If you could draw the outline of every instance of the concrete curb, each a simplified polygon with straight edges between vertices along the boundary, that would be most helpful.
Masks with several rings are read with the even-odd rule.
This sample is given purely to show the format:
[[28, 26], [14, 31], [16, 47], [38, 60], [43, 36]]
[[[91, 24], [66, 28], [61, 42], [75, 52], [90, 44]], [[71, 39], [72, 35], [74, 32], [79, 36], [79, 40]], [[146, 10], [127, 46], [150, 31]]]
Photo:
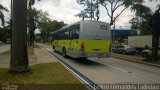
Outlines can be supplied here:
[[151, 66], [155, 67], [160, 68], [160, 65], [155, 64], [142, 61], [141, 59], [135, 58], [128, 58], [120, 56], [114, 56], [114, 55], [111, 57], [120, 59], [133, 62], [142, 64]]

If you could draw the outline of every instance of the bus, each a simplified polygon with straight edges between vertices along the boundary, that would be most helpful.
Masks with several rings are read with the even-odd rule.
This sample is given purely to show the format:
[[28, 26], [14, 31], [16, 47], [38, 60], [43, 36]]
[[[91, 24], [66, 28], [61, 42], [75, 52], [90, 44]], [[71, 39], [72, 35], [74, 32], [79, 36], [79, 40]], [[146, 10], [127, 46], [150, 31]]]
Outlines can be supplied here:
[[63, 57], [69, 56], [73, 58], [83, 58], [87, 59], [89, 57], [97, 57], [101, 58], [110, 57], [111, 55], [111, 31], [110, 26], [109, 24], [104, 22], [98, 21], [84, 20], [86, 21], [79, 21], [73, 24], [65, 26], [60, 29], [55, 31], [52, 36], [53, 39], [52, 46], [55, 52], [56, 51], [62, 53]]

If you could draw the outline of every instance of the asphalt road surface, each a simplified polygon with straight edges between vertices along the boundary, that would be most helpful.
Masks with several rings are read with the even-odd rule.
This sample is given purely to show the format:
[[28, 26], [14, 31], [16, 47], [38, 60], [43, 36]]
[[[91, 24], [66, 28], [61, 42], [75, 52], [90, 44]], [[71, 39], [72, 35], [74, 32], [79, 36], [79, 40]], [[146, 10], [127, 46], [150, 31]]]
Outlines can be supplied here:
[[142, 64], [137, 63], [124, 60], [115, 58], [89, 58], [86, 60], [79, 60], [71, 58], [63, 58], [61, 54], [57, 53], [55, 53], [51, 47], [43, 47], [47, 50], [51, 52], [55, 55], [60, 58], [65, 62], [74, 68], [87, 77], [91, 80], [95, 82], [97, 84], [160, 84], [160, 68], [158, 68]]
[[87, 77], [93, 81], [98, 84], [160, 84], [160, 68], [158, 68], [146, 65], [136, 63], [123, 60], [115, 58], [100, 58], [102, 59], [96, 58], [90, 58], [87, 60], [80, 60], [69, 58], [63, 58], [60, 54], [53, 52], [54, 54], [55, 55], [64, 60], [65, 62], [73, 67]]

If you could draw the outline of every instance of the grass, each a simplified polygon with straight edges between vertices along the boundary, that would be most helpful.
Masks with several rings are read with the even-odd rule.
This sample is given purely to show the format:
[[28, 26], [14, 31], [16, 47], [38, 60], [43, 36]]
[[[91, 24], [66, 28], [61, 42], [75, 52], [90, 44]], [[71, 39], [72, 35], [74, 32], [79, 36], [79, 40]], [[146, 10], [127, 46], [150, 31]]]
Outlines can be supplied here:
[[25, 73], [23, 74], [19, 74], [11, 73], [7, 72], [10, 70], [3, 68], [4, 69], [0, 69], [0, 83], [4, 84], [26, 84], [26, 87], [25, 85], [21, 87], [21, 89], [30, 90], [54, 90], [52, 89], [57, 90], [89, 90], [84, 86], [86, 85], [81, 84], [81, 82], [74, 77], [74, 76], [58, 63], [47, 63], [45, 64], [40, 64], [34, 65], [30, 67], [30, 72]]
[[[28, 50], [28, 55], [33, 55], [34, 54], [34, 50], [33, 47], [29, 47], [27, 48]], [[11, 54], [11, 50], [7, 50], [9, 51], [6, 51], [0, 54], [3, 55], [10, 55]], [[35, 44], [34, 48], [41, 48], [39, 46]]]
[[[9, 73], [9, 69], [7, 68], [0, 68], [0, 84], [4, 85], [3, 86], [7, 84], [12, 85], [18, 85], [18, 89], [19, 90], [88, 90], [88, 88], [84, 85], [76, 78], [69, 72], [60, 64], [56, 62], [57, 63], [53, 63], [37, 64], [30, 67], [30, 71], [26, 73], [20, 74], [13, 73]], [[33, 47], [28, 47], [28, 51], [29, 55], [30, 55], [34, 54], [34, 50]], [[3, 53], [1, 54], [4, 55], [9, 55], [11, 54], [10, 50]], [[40, 48], [39, 46], [35, 44], [34, 48]], [[18, 90], [17, 89], [13, 89], [16, 90]], [[1, 85], [0, 87], [1, 89]]]

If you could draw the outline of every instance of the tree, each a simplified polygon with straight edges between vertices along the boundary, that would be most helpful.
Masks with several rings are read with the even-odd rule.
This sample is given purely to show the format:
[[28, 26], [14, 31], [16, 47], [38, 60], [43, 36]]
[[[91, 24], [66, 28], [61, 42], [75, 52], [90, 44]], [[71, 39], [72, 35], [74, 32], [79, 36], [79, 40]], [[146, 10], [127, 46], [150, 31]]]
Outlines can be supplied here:
[[5, 33], [5, 29], [0, 27], [0, 41], [4, 41]]
[[[28, 0], [28, 26], [29, 30], [28, 39], [28, 45], [31, 46], [33, 45], [34, 39], [34, 32], [36, 28], [35, 24], [35, 20], [34, 16], [36, 15], [34, 11], [36, 11], [31, 7], [35, 4], [35, 0]], [[39, 1], [41, 0], [37, 0]]]
[[8, 9], [4, 7], [4, 6], [0, 4], [0, 17], [2, 24], [3, 27], [5, 23], [4, 16], [4, 15], [2, 11], [7, 11], [8, 13]]
[[49, 38], [51, 37], [52, 33], [53, 32], [59, 29], [65, 25], [67, 25], [63, 23], [65, 22], [59, 22], [56, 20], [46, 20], [48, 21], [43, 22], [45, 21], [41, 22], [40, 21], [38, 26], [40, 30], [41, 34], [40, 35], [43, 41], [44, 42], [48, 42]]
[[[131, 10], [135, 10], [135, 6], [134, 8], [135, 5], [140, 6], [144, 6], [140, 3], [143, 3], [143, 0], [100, 0], [101, 5], [104, 6], [110, 19], [110, 25], [114, 25], [113, 24], [118, 17], [128, 8], [131, 7]], [[111, 9], [108, 8], [109, 5]], [[115, 11], [121, 11], [119, 12], [115, 13], [117, 12]]]
[[34, 32], [36, 28], [36, 23], [35, 19], [39, 18], [37, 16], [37, 15], [39, 12], [34, 8], [30, 9], [28, 9], [27, 16], [28, 18], [27, 19], [29, 31], [28, 36], [28, 46], [32, 46], [34, 41]]
[[39, 12], [38, 10], [37, 18], [35, 19], [38, 29], [40, 29], [40, 33], [41, 31], [40, 35], [43, 42], [47, 42], [49, 37], [51, 36], [52, 32], [57, 30], [66, 25], [65, 23], [61, 21], [59, 22], [56, 20], [51, 20], [49, 17], [48, 19], [49, 15], [47, 12], [43, 12], [41, 9]]
[[[160, 4], [158, 4], [157, 7], [159, 7], [157, 11], [156, 9], [156, 12], [155, 12], [150, 20], [150, 22], [149, 22], [151, 27], [153, 28], [152, 33], [152, 60], [154, 61], [158, 61], [157, 55], [158, 51], [158, 46], [160, 34], [159, 26], [160, 24], [160, 12], [159, 14], [160, 10]], [[158, 1], [156, 0], [148, 0], [152, 2], [153, 1]]]
[[[77, 0], [77, 2], [78, 4], [86, 6], [86, 8], [82, 11], [76, 15], [74, 15], [79, 17], [83, 19], [81, 20], [84, 20], [84, 18], [90, 18], [92, 20], [93, 19], [98, 21], [99, 19], [99, 7], [98, 3], [99, 5], [98, 0]], [[95, 17], [96, 15], [97, 19]]]
[[[143, 5], [142, 4], [144, 0], [97, 0], [96, 4], [95, 2], [96, 5], [94, 5], [98, 7], [99, 4], [103, 6], [106, 10], [107, 12], [108, 17], [109, 15], [110, 21], [110, 25], [114, 25], [113, 24], [115, 21], [126, 9], [131, 7], [132, 12], [133, 11], [136, 11], [135, 6], [134, 8], [135, 5], [140, 7], [141, 6], [142, 8]], [[89, 0], [79, 0], [77, 1], [81, 4], [83, 4], [83, 1], [85, 3], [87, 3], [85, 2]], [[97, 12], [99, 12], [98, 10]]]
[[148, 22], [149, 22], [149, 21], [151, 17], [152, 13], [150, 8], [146, 6], [142, 6], [141, 8], [141, 6], [139, 7], [135, 5], [134, 8], [135, 6], [135, 10], [137, 10], [135, 14], [135, 17], [130, 20], [129, 23], [131, 24], [131, 28], [134, 29], [135, 29], [139, 30], [141, 35], [146, 35], [151, 34], [151, 28]]
[[16, 72], [20, 73], [28, 71], [29, 62], [28, 61], [27, 44], [27, 0], [13, 0], [13, 20], [12, 31], [13, 29], [12, 36], [12, 48], [11, 53], [10, 70], [12, 72]]
[[151, 25], [153, 29], [152, 34], [152, 60], [154, 61], [158, 61], [157, 55], [158, 51], [158, 45], [160, 33], [159, 27], [160, 25], [160, 6], [158, 10], [156, 10], [156, 11], [153, 15], [151, 19], [150, 24]]

